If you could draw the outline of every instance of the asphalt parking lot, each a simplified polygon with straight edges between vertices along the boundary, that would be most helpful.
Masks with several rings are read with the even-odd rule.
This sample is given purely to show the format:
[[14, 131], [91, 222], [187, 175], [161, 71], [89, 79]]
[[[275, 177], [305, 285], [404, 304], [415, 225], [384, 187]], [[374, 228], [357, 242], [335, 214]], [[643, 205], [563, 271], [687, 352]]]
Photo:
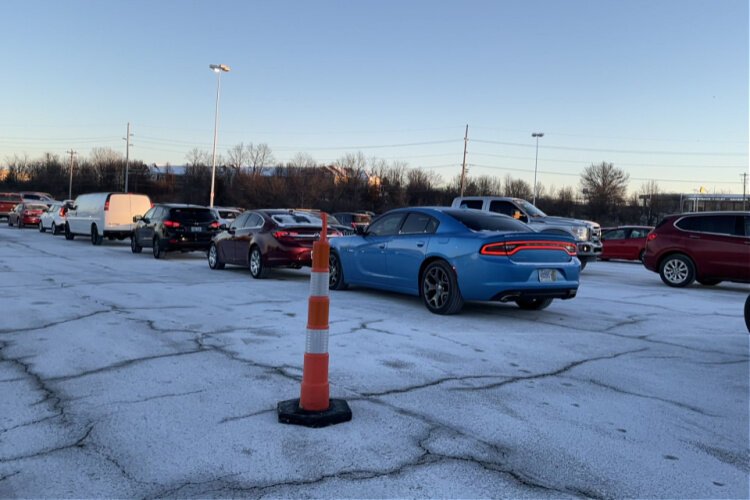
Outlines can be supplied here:
[[749, 342], [741, 311], [749, 286], [729, 283], [673, 289], [635, 262], [597, 262], [584, 269], [578, 296], [540, 311], [522, 311], [511, 304], [469, 303], [459, 316], [432, 316], [417, 298], [357, 289], [331, 293], [330, 381], [332, 397], [345, 398], [353, 410], [353, 421], [319, 430], [278, 424], [275, 403], [298, 396], [304, 346], [309, 270], [279, 270], [266, 280], [253, 280], [246, 269], [210, 270], [202, 254], [171, 254], [163, 261], [131, 253], [127, 242], [108, 241], [96, 248], [84, 237], [71, 241], [30, 229], [20, 230], [0, 224], [0, 395], [0, 497], [578, 497], [747, 498], [750, 469], [748, 402]]

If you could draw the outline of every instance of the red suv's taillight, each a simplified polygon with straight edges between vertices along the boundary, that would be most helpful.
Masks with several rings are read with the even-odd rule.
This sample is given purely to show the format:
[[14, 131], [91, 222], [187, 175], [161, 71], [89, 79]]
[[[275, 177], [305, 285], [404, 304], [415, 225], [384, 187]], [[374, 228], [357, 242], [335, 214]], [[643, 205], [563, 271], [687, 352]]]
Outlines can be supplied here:
[[220, 225], [218, 221], [214, 221], [210, 223], [209, 227], [212, 229], [219, 229]]
[[163, 223], [164, 226], [170, 228], [178, 228], [180, 227], [180, 223], [175, 221], [165, 220]]
[[649, 233], [647, 236], [647, 241], [653, 241], [658, 236], [654, 233]]

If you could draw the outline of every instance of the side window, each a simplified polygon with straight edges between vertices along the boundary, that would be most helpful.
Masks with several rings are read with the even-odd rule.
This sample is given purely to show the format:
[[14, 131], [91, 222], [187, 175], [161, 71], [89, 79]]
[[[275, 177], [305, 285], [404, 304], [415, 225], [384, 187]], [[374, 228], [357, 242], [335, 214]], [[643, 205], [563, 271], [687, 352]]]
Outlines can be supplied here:
[[515, 205], [509, 202], [505, 201], [491, 201], [489, 209], [490, 211], [510, 216], [513, 216], [515, 211], [519, 209]]
[[403, 218], [403, 213], [395, 213], [382, 217], [371, 224], [367, 230], [367, 234], [378, 236], [392, 235], [397, 234], [401, 221]]
[[263, 219], [260, 215], [251, 213], [243, 227], [252, 228], [257, 228], [263, 226]]
[[238, 217], [230, 224], [230, 228], [235, 229], [243, 227], [247, 221], [247, 220], [251, 214], [249, 213], [245, 213]]
[[678, 221], [675, 225], [679, 228], [683, 230], [690, 231], [700, 231], [701, 229], [700, 219], [697, 217], [687, 217]]
[[631, 234], [630, 232], [629, 238], [633, 239], [640, 238], [645, 238], [650, 230], [649, 229], [635, 228], [636, 229], [632, 229]]
[[730, 215], [717, 215], [715, 216], [707, 216], [703, 217], [703, 226], [702, 230], [705, 232], [727, 235], [738, 235], [736, 220], [736, 216]]
[[143, 218], [147, 218], [148, 219], [152, 218], [155, 212], [156, 208], [150, 208], [143, 216]]
[[[437, 227], [437, 221], [428, 215], [419, 213], [409, 213], [399, 233], [402, 234], [422, 234], [434, 232]], [[431, 230], [427, 230], [429, 226]]]
[[625, 237], [625, 230], [623, 229], [616, 229], [618, 230], [614, 230], [606, 232], [603, 239], [608, 240], [615, 240], [624, 239]]
[[745, 216], [744, 219], [744, 234], [746, 237], [750, 237], [750, 216]]
[[483, 200], [463, 200], [460, 205], [460, 208], [465, 208], [476, 209], [481, 210], [483, 205]]

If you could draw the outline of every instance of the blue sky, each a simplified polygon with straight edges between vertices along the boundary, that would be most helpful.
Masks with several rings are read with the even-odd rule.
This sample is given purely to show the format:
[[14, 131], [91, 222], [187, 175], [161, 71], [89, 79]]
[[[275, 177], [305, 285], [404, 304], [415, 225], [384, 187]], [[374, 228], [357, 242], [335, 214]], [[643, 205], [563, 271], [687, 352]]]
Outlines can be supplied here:
[[0, 75], [0, 165], [12, 154], [61, 153], [71, 148], [86, 156], [92, 147], [108, 147], [124, 153], [126, 122], [133, 127], [131, 157], [150, 163], [184, 164], [186, 152], [195, 147], [212, 150], [216, 78], [207, 65], [220, 62], [232, 68], [222, 79], [218, 152], [241, 142], [268, 143], [277, 159], [285, 162], [298, 152], [307, 152], [320, 162], [332, 162], [346, 153], [357, 152], [436, 171], [447, 181], [460, 172], [465, 124], [469, 124], [468, 174], [533, 179], [535, 149], [531, 132], [545, 132], [539, 147], [538, 180], [548, 187], [577, 186], [581, 170], [592, 163], [611, 162], [631, 175], [631, 191], [653, 178], [663, 190], [689, 193], [703, 186], [709, 191], [742, 193], [741, 173], [748, 171], [748, 2], [744, 0], [454, 1], [4, 1], [0, 3], [3, 71]]

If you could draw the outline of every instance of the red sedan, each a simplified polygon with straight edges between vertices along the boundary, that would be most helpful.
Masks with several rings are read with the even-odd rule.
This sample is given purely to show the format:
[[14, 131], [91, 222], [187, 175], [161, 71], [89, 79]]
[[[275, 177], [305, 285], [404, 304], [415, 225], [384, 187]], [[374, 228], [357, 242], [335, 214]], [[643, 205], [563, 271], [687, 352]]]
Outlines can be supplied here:
[[[248, 267], [253, 278], [265, 278], [272, 267], [287, 267], [298, 268], [311, 265], [311, 254], [313, 242], [318, 240], [322, 225], [322, 220], [306, 212], [278, 209], [280, 210], [258, 210], [245, 212], [236, 218], [229, 227], [214, 237], [208, 252], [208, 261], [210, 269], [222, 269], [227, 263]], [[340, 232], [328, 226], [328, 236], [341, 236]]]
[[614, 228], [606, 228], [602, 230], [602, 234], [603, 250], [599, 260], [619, 259], [643, 261], [642, 260], [646, 244], [646, 238], [648, 234], [653, 228], [653, 226], [622, 226]]
[[22, 202], [16, 205], [14, 209], [8, 214], [8, 225], [10, 226], [17, 225], [19, 229], [27, 225], [38, 227], [42, 213], [49, 208], [45, 205], [37, 203]]

